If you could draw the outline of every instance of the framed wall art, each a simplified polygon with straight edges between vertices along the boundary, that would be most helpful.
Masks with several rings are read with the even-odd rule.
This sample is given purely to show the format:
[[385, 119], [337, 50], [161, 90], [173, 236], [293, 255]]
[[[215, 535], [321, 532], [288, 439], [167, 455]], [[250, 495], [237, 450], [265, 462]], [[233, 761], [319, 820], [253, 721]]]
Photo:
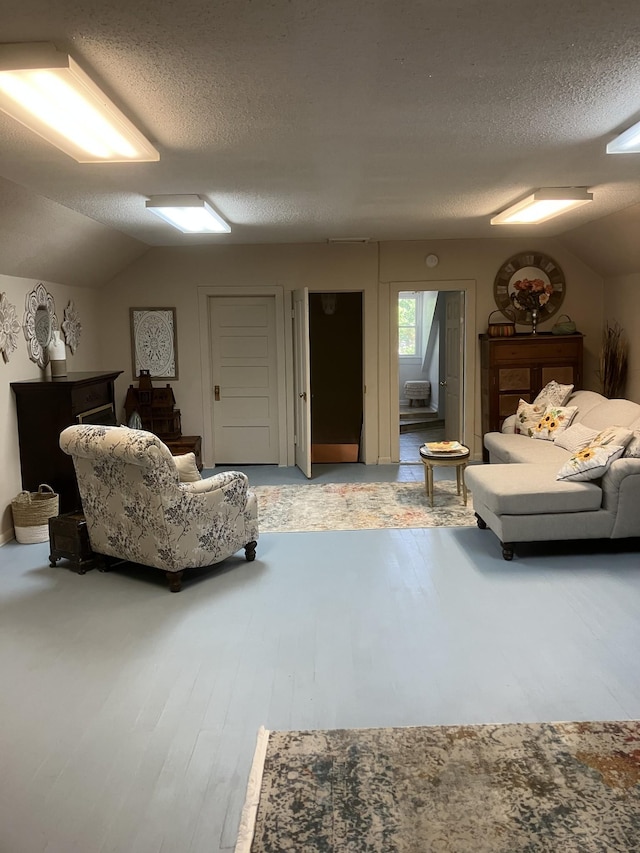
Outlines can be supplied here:
[[[557, 312], [565, 296], [565, 277], [560, 267], [552, 258], [541, 252], [530, 251], [519, 253], [511, 257], [500, 267], [494, 282], [494, 296], [497, 307], [502, 311], [508, 308], [515, 312], [516, 323], [527, 323], [531, 317], [531, 306], [536, 307], [539, 321], [542, 322]], [[527, 288], [543, 295], [537, 302], [527, 299]]]
[[176, 308], [130, 308], [130, 315], [133, 377], [139, 377], [141, 369], [148, 370], [152, 378], [163, 379], [178, 379]]

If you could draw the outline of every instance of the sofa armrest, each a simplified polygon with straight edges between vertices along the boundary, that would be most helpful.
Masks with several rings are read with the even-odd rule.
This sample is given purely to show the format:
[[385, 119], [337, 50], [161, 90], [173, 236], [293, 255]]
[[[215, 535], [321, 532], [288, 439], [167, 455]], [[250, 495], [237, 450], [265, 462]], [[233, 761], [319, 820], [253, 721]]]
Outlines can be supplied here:
[[603, 508], [615, 514], [615, 521], [612, 533], [613, 538], [640, 536], [640, 518], [637, 508], [640, 504], [640, 458], [622, 458], [613, 462], [609, 469], [602, 478]]
[[514, 414], [507, 417], [504, 421], [501, 428], [501, 433], [507, 433], [511, 434], [515, 433], [516, 415]]

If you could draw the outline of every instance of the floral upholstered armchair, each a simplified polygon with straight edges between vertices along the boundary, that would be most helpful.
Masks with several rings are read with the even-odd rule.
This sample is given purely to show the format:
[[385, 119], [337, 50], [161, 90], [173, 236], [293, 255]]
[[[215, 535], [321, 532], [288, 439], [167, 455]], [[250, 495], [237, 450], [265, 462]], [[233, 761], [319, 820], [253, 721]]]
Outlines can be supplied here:
[[150, 432], [122, 427], [74, 425], [61, 432], [60, 445], [63, 451], [72, 456], [91, 545], [95, 553], [165, 570], [171, 592], [180, 591], [183, 570], [217, 563], [244, 547], [247, 561], [254, 560], [258, 536], [257, 503], [255, 495], [248, 491], [248, 479], [242, 472], [225, 472], [194, 482], [182, 483], [172, 454], [159, 438]]

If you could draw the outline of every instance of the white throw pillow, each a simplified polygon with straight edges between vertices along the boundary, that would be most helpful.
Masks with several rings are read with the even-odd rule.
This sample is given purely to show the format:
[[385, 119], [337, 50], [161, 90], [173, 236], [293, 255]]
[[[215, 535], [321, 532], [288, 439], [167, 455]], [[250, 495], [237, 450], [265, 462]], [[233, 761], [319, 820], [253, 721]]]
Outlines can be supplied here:
[[546, 406], [564, 406], [570, 398], [574, 388], [573, 384], [564, 385], [552, 380], [541, 390], [535, 399], [534, 403], [546, 402]]
[[624, 458], [640, 458], [640, 430], [634, 430], [630, 441], [627, 445], [623, 454]]
[[569, 451], [573, 454], [593, 443], [593, 439], [595, 439], [597, 434], [596, 430], [585, 426], [580, 423], [570, 425], [570, 426], [555, 438], [555, 444], [560, 447]]
[[546, 411], [546, 403], [529, 403], [522, 399], [520, 399], [516, 414], [515, 428], [515, 432], [530, 437], [533, 435], [533, 431], [539, 421]]
[[181, 482], [193, 482], [200, 481], [202, 478], [197, 466], [194, 453], [190, 452], [182, 455], [178, 455], [173, 457], [178, 471]]
[[577, 406], [568, 407], [554, 406], [548, 406], [545, 411], [542, 417], [533, 429], [532, 438], [552, 441], [569, 427], [578, 410]]
[[581, 481], [593, 480], [600, 478], [615, 460], [621, 456], [624, 450], [623, 446], [607, 444], [586, 447], [574, 454], [562, 467], [556, 476], [556, 480]]

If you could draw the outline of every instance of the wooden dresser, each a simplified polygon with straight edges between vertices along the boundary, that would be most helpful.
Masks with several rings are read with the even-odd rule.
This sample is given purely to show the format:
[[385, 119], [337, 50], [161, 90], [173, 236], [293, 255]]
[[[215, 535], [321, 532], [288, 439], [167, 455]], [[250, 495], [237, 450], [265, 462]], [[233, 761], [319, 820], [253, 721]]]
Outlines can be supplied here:
[[480, 335], [481, 349], [481, 384], [482, 432], [499, 431], [505, 418], [515, 413], [520, 399], [530, 402], [549, 381], [554, 380], [562, 384], [573, 384], [577, 390], [581, 387], [583, 370], [583, 335], [579, 333], [568, 335], [554, 335], [550, 333], [518, 334], [511, 337], [493, 338], [485, 334]]
[[59, 495], [59, 510], [62, 514], [81, 508], [72, 459], [59, 448], [59, 435], [63, 429], [75, 423], [92, 423], [113, 424], [117, 422], [114, 401], [114, 381], [123, 371], [108, 372], [77, 372], [61, 377], [12, 382], [11, 386], [15, 394], [16, 400], [22, 481], [22, 489], [36, 492], [40, 483], [48, 483]]

